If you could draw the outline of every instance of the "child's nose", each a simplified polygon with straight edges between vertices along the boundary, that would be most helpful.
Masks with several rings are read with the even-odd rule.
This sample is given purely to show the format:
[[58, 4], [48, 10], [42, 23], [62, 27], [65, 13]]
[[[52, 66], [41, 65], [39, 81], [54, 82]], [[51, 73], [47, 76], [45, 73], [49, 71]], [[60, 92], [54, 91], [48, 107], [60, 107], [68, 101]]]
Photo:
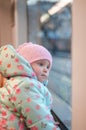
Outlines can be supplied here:
[[48, 71], [48, 70], [45, 66], [44, 71], [46, 74]]

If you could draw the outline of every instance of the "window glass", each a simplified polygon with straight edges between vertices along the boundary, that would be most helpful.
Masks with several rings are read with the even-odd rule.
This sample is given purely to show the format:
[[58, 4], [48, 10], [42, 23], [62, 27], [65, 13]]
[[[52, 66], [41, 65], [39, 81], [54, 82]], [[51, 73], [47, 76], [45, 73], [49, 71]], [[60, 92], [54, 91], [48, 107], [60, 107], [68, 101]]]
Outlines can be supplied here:
[[[59, 8], [60, 0], [58, 1], [47, 1], [43, 0], [39, 2], [29, 3], [27, 4], [28, 10], [28, 41], [30, 41], [34, 43], [41, 44], [47, 48], [51, 53], [53, 57], [53, 63], [49, 78], [49, 82], [48, 87], [53, 97], [53, 104], [52, 108], [55, 113], [65, 125], [69, 130], [71, 129], [71, 87], [72, 89], [71, 82], [71, 45], [72, 25], [71, 21], [72, 17], [71, 9], [72, 5], [71, 3], [67, 4], [64, 4], [65, 2], [63, 3], [64, 7], [60, 9]], [[54, 8], [54, 12], [53, 10]]]

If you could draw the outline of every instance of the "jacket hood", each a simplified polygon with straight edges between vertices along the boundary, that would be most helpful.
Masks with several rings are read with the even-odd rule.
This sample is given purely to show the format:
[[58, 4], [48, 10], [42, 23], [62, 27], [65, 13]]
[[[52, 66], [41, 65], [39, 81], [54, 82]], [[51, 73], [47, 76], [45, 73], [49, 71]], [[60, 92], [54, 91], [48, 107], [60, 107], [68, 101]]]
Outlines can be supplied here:
[[9, 77], [20, 76], [24, 76], [32, 78], [37, 79], [37, 78], [33, 70], [32, 69], [32, 68], [28, 62], [29, 61], [27, 61], [22, 57], [24, 56], [19, 55], [13, 47], [12, 45], [4, 45], [6, 46], [2, 46], [0, 49], [0, 74], [1, 72], [3, 76], [6, 77], [11, 78]]

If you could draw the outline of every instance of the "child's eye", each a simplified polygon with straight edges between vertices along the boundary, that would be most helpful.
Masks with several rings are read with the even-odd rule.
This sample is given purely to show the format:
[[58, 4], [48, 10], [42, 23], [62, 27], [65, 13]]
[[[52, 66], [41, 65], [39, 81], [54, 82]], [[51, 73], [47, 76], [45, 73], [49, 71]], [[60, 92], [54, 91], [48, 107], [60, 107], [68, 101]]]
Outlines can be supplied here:
[[43, 66], [43, 63], [39, 63], [39, 66]]
[[47, 69], [49, 69], [49, 66], [47, 66]]

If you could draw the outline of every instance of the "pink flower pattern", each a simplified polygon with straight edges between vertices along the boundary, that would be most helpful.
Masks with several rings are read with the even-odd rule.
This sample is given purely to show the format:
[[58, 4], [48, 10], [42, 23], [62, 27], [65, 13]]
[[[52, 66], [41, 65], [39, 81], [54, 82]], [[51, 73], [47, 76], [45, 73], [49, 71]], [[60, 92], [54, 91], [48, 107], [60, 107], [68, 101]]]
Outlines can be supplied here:
[[37, 126], [34, 126], [30, 129], [33, 130], [39, 130]]
[[[9, 78], [9, 82], [6, 83], [4, 89], [6, 90], [4, 91], [0, 92], [0, 130], [8, 130], [8, 127], [9, 127], [9, 130], [25, 130], [24, 127], [24, 123], [26, 122], [28, 129], [30, 125], [31, 126], [32, 126], [31, 130], [40, 130], [40, 128], [42, 128], [46, 130], [48, 130], [50, 129], [46, 129], [46, 128], [50, 122], [51, 123], [53, 124], [50, 124], [51, 128], [50, 130], [55, 130], [57, 130], [57, 129], [53, 123], [53, 118], [49, 112], [50, 107], [51, 103], [51, 96], [49, 92], [46, 88], [41, 85], [41, 83], [37, 82], [36, 85], [34, 84], [33, 79], [36, 79], [35, 74], [30, 67], [29, 65], [28, 70], [26, 69], [27, 67], [23, 64], [25, 63], [21, 63], [22, 60], [17, 55], [9, 46], [5, 46], [1, 52], [1, 54], [3, 50], [5, 54], [0, 56], [0, 68], [2, 68], [4, 64], [4, 67], [4, 69], [0, 69], [4, 75]], [[9, 122], [11, 122], [15, 124], [14, 122], [16, 122], [19, 117], [19, 120], [17, 125], [19, 125], [19, 129], [16, 129], [16, 126], [14, 127], [8, 126], [8, 123]], [[24, 115], [20, 116], [21, 115], [21, 111]], [[44, 103], [43, 109], [42, 106], [43, 104], [40, 103]], [[27, 84], [22, 85], [24, 82]], [[35, 124], [38, 122], [38, 123], [36, 126]], [[4, 59], [6, 62], [4, 63]], [[26, 80], [28, 77], [28, 81]], [[1, 104], [1, 101], [2, 102], [4, 103]], [[14, 68], [14, 69], [11, 68], [15, 67]], [[48, 100], [45, 99], [48, 98]], [[10, 112], [11, 114], [8, 113]], [[37, 92], [36, 90], [37, 88]], [[1, 117], [2, 115], [2, 119]], [[42, 123], [41, 121], [42, 119]], [[25, 81], [24, 80], [25, 78]]]

